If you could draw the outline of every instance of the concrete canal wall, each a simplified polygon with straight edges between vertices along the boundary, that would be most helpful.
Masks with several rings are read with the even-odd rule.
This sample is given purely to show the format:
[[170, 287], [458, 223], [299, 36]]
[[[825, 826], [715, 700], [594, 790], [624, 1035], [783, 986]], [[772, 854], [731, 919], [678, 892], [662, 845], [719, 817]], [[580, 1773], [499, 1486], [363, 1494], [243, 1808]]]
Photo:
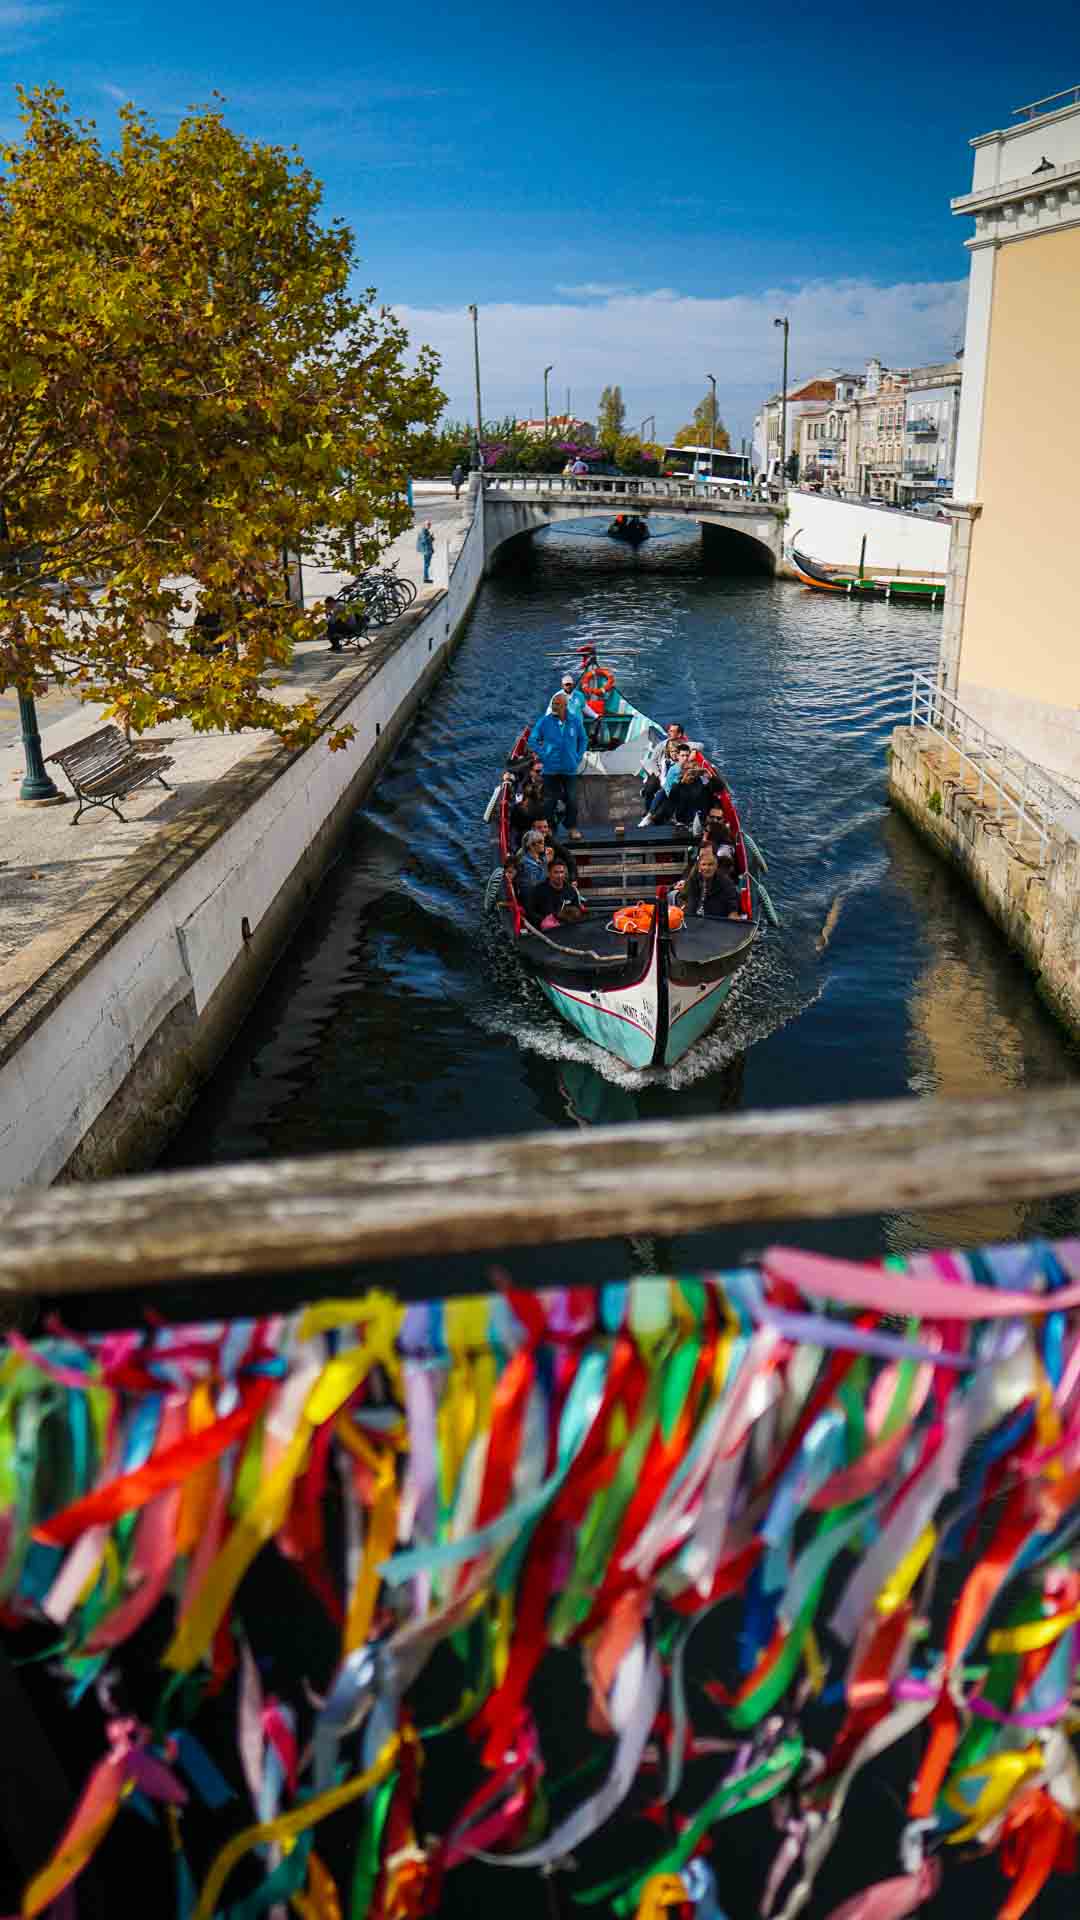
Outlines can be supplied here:
[[35, 980], [0, 1020], [0, 1188], [106, 1174], [148, 1166], [178, 1123], [252, 1004], [319, 883], [352, 815], [402, 736], [429, 687], [444, 670], [484, 572], [482, 495], [462, 545], [449, 553], [449, 584], [386, 631], [322, 706], [323, 720], [356, 728], [348, 748], [332, 754], [324, 742], [292, 755], [271, 739], [256, 745], [195, 804], [147, 842], [125, 872], [124, 885], [85, 932]]
[[939, 575], [944, 579], [948, 568], [950, 524], [923, 516], [840, 500], [792, 489], [787, 496], [789, 514], [785, 538], [788, 552], [793, 541], [808, 557], [833, 566], [858, 565], [862, 541], [866, 537], [866, 569], [872, 573]]
[[1018, 846], [1005, 836], [991, 790], [980, 801], [975, 782], [944, 743], [908, 726], [893, 732], [889, 766], [889, 796], [927, 842], [965, 877], [985, 908], [1035, 974], [1040, 994], [1070, 1031], [1080, 1035], [1080, 842], [1068, 832], [1052, 827], [1044, 855], [1035, 836], [1027, 834]]

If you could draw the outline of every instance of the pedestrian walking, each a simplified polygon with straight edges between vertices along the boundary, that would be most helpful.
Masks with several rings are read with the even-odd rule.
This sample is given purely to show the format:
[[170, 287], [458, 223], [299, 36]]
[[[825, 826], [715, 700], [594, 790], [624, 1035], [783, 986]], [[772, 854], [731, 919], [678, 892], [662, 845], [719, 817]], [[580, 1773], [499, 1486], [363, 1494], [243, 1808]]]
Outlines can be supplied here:
[[459, 498], [460, 490], [465, 478], [465, 473], [460, 461], [454, 467], [451, 474], [451, 481], [454, 488], [454, 495], [456, 501]]
[[432, 524], [429, 518], [424, 524], [419, 533], [416, 544], [423, 561], [423, 583], [430, 583], [431, 579], [430, 569], [435, 547], [435, 541], [432, 529]]

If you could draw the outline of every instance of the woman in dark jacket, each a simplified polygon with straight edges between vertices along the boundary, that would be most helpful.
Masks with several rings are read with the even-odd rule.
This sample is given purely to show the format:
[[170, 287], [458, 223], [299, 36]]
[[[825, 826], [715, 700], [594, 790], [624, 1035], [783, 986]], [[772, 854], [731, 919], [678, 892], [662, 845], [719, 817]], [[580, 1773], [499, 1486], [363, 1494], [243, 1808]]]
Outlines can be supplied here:
[[739, 891], [726, 863], [719, 862], [712, 846], [707, 842], [702, 845], [695, 866], [676, 892], [688, 916], [740, 920], [744, 919]]

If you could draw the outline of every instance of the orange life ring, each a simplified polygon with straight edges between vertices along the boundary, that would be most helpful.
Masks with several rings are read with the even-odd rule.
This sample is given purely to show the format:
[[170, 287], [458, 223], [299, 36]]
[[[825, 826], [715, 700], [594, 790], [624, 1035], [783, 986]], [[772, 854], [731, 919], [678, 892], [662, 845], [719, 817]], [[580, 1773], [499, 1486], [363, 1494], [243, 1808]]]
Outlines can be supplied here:
[[605, 700], [615, 686], [615, 674], [604, 666], [594, 665], [582, 675], [580, 685], [585, 695], [602, 693]]
[[[655, 909], [651, 903], [639, 902], [632, 906], [618, 910], [614, 913], [612, 923], [614, 930], [621, 933], [646, 933], [651, 929]], [[680, 907], [673, 905], [668, 910], [669, 928], [676, 930], [683, 925], [684, 913]]]

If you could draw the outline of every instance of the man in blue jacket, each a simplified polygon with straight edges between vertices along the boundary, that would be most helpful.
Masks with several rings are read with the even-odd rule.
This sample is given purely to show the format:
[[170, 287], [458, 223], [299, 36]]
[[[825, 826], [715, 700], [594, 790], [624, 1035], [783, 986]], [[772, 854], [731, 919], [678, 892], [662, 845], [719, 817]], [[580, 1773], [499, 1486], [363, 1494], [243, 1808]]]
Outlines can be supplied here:
[[577, 828], [576, 777], [578, 768], [587, 748], [586, 736], [581, 720], [568, 708], [565, 694], [559, 693], [553, 697], [549, 710], [534, 724], [528, 743], [542, 761], [546, 792], [549, 797], [549, 818], [554, 822], [556, 805], [562, 804], [567, 829], [573, 839], [581, 837]]

